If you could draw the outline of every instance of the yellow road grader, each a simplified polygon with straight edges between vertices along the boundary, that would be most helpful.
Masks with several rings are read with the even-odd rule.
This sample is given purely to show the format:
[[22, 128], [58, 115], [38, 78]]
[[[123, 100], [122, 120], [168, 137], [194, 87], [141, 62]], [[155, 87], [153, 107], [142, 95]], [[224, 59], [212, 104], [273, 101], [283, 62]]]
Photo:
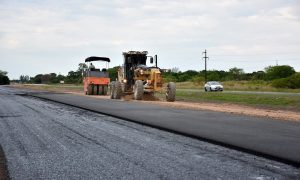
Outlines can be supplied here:
[[[118, 73], [118, 78], [110, 83], [110, 95], [111, 99], [119, 99], [125, 94], [133, 94], [134, 100], [142, 100], [145, 93], [154, 95], [154, 92], [162, 91], [163, 84], [162, 73], [161, 69], [157, 65], [157, 57], [155, 54], [154, 59], [152, 56], [148, 56], [148, 51], [130, 51], [128, 52], [123, 52], [124, 64], [119, 68]], [[171, 102], [175, 101], [176, 87], [174, 82], [169, 82], [166, 87], [166, 100]], [[147, 59], [150, 59], [150, 64], [153, 64], [155, 60], [155, 66], [146, 66]]]

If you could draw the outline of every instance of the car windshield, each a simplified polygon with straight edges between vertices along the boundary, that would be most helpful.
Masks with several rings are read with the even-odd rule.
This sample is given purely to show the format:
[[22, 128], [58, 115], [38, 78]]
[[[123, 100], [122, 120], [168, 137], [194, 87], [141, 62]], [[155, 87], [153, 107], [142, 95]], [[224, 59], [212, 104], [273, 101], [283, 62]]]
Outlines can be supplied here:
[[210, 85], [222, 85], [218, 82], [210, 82]]

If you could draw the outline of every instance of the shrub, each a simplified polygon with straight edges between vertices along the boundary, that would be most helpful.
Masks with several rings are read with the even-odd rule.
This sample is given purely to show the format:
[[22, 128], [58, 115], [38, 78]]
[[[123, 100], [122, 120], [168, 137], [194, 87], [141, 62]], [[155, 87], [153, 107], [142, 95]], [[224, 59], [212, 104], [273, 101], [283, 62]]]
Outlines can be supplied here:
[[10, 81], [8, 77], [4, 75], [1, 75], [0, 73], [0, 85], [6, 85], [10, 84]]
[[283, 65], [281, 66], [270, 66], [266, 68], [265, 67], [266, 75], [266, 79], [268, 80], [272, 80], [282, 78], [286, 78], [296, 73], [293, 67], [287, 65]]
[[205, 81], [204, 77], [200, 76], [196, 76], [192, 78], [192, 82], [197, 85], [203, 84], [204, 80]]
[[297, 73], [287, 78], [284, 78], [273, 80], [271, 85], [276, 88], [289, 88], [293, 89], [300, 88], [300, 73]]

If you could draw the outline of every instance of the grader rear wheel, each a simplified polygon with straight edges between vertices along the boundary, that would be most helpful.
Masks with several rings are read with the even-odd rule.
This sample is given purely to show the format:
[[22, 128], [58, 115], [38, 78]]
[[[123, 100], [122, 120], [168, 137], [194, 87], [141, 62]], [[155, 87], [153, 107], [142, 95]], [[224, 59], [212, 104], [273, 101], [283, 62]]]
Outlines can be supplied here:
[[114, 99], [114, 95], [115, 85], [115, 81], [112, 81], [109, 86], [110, 86], [110, 92], [109, 90], [110, 96], [111, 97], [109, 98]]
[[167, 85], [166, 96], [166, 100], [169, 102], [173, 102], [175, 101], [176, 91], [176, 86], [174, 82], [169, 82]]
[[144, 92], [143, 82], [141, 80], [137, 80], [135, 83], [134, 88], [134, 99], [137, 100], [142, 100]]

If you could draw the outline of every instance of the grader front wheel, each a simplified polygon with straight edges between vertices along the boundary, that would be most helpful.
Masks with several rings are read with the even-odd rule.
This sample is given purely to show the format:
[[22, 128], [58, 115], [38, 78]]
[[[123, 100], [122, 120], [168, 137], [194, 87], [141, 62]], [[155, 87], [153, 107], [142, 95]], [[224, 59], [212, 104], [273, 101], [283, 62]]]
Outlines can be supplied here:
[[143, 82], [141, 80], [137, 80], [135, 83], [134, 88], [134, 99], [137, 100], [142, 100], [144, 92]]
[[173, 102], [175, 101], [176, 91], [176, 86], [174, 82], [170, 82], [167, 84], [166, 95], [166, 100], [169, 102]]
[[115, 97], [112, 99], [121, 99], [122, 93], [122, 87], [120, 82], [115, 82], [114, 85], [113, 97]]

